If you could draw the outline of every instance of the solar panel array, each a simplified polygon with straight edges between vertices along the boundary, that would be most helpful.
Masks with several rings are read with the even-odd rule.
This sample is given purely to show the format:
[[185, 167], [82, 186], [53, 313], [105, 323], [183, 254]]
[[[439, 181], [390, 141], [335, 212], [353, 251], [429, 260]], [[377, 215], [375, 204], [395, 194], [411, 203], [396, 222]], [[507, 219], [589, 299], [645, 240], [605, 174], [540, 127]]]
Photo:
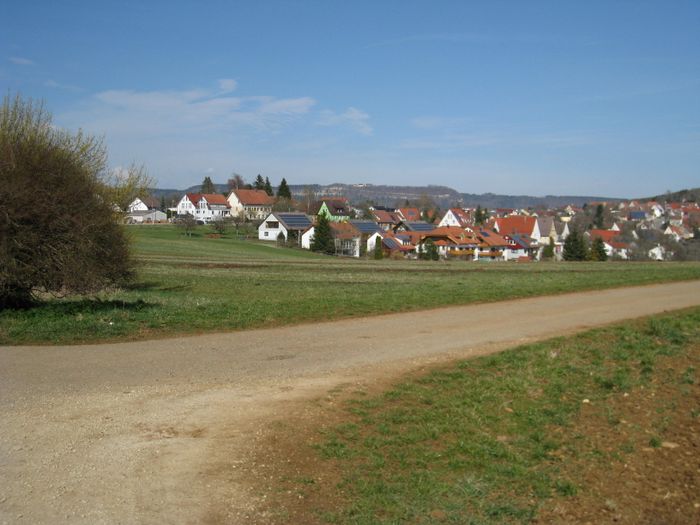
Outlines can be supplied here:
[[395, 239], [389, 237], [385, 237], [382, 241], [383, 245], [390, 249], [397, 249], [401, 246], [400, 245]]
[[281, 213], [276, 215], [280, 221], [284, 223], [288, 228], [295, 229], [305, 229], [311, 226], [312, 222], [309, 217], [304, 214], [286, 213]]
[[435, 229], [434, 225], [426, 222], [420, 221], [413, 222], [406, 222], [405, 224], [409, 230], [416, 231], [420, 231], [427, 232], [431, 231]]
[[358, 220], [347, 221], [363, 234], [370, 234], [383, 231], [375, 222], [367, 220], [368, 221]]

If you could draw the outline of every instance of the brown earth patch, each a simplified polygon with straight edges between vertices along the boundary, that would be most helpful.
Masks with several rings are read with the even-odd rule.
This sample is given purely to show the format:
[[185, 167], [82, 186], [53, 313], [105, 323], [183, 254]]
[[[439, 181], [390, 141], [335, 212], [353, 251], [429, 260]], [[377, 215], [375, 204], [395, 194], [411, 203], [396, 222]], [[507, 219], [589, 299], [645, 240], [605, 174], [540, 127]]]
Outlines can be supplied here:
[[655, 376], [648, 386], [612, 396], [601, 406], [590, 404], [584, 405], [577, 423], [560, 439], [570, 443], [583, 438], [585, 444], [576, 456], [565, 453], [561, 456], [561, 467], [566, 476], [575, 481], [579, 488], [577, 494], [571, 497], [559, 497], [546, 502], [538, 515], [539, 523], [603, 523], [665, 525], [700, 523], [700, 346], [696, 346], [685, 355], [659, 360]]
[[[660, 525], [700, 524], [700, 344], [685, 354], [660, 360], [651, 382], [644, 387], [611, 395], [605, 402], [585, 403], [575, 424], [565, 428], [557, 427], [556, 440], [565, 445], [553, 453], [553, 459], [559, 462], [562, 476], [574, 480], [576, 494], [558, 495], [542, 501], [534, 523]], [[351, 504], [351, 499], [344, 489], [342, 464], [335, 459], [323, 459], [315, 447], [323, 441], [324, 430], [347, 422], [347, 413], [342, 407], [347, 399], [378, 394], [390, 386], [387, 382], [345, 384], [312, 401], [291, 403], [270, 422], [259, 436], [255, 453], [249, 465], [250, 483], [262, 503], [251, 524], [308, 524], [327, 523], [323, 516]], [[422, 375], [424, 370], [402, 377], [401, 381]], [[432, 519], [440, 522], [436, 514]]]

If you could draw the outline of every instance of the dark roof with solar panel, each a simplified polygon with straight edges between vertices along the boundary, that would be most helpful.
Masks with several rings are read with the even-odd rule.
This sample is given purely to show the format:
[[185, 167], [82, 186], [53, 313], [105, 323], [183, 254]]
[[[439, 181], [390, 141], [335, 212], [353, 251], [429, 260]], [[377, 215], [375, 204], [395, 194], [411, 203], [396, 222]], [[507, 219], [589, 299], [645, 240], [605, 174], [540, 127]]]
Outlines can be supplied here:
[[287, 230], [305, 230], [313, 225], [310, 217], [302, 213], [275, 213], [274, 216], [284, 225]]
[[435, 230], [435, 225], [433, 224], [422, 221], [412, 221], [410, 222], [406, 221], [403, 223], [407, 230], [414, 231], [423, 231], [427, 232]]
[[389, 237], [386, 237], [382, 239], [382, 241], [383, 245], [390, 249], [396, 249], [400, 248], [400, 244], [394, 239]]
[[359, 231], [364, 234], [370, 234], [384, 231], [375, 222], [368, 220], [352, 220], [347, 221], [354, 226]]

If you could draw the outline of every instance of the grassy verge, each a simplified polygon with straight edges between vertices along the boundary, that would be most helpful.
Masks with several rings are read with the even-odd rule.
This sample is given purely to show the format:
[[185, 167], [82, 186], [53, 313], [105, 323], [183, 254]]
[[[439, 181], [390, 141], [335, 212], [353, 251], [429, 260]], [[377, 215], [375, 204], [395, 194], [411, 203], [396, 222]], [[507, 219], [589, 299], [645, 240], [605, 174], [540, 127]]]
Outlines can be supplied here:
[[[689, 523], [699, 516], [694, 504], [699, 477], [693, 447], [699, 446], [697, 435], [700, 393], [695, 376], [700, 359], [700, 309], [694, 309], [524, 346], [489, 357], [470, 360], [397, 385], [381, 395], [354, 394], [345, 403], [320, 415], [317, 425], [339, 422], [305, 436], [298, 421], [286, 439], [275, 435], [274, 445], [263, 451], [265, 462], [285, 465], [273, 492], [270, 512], [289, 523], [344, 523], [361, 524], [440, 523], [481, 524], [528, 523], [539, 517], [546, 522], [647, 522], [645, 517], [675, 524], [663, 512], [679, 513]], [[627, 521], [614, 501], [626, 501]], [[314, 444], [304, 452], [296, 452], [306, 440]], [[648, 481], [656, 478], [662, 480], [657, 491]], [[658, 491], [658, 507], [648, 507], [655, 495]]]
[[129, 228], [138, 262], [138, 278], [134, 286], [90, 297], [48, 300], [30, 311], [0, 311], [0, 344], [71, 343], [153, 338], [170, 335], [274, 326], [303, 322], [549, 294], [700, 278], [700, 263], [616, 263], [536, 264], [354, 260], [321, 256], [300, 250], [279, 248], [274, 245], [228, 237], [215, 239], [206, 237], [204, 229], [189, 239], [171, 226], [143, 226]]

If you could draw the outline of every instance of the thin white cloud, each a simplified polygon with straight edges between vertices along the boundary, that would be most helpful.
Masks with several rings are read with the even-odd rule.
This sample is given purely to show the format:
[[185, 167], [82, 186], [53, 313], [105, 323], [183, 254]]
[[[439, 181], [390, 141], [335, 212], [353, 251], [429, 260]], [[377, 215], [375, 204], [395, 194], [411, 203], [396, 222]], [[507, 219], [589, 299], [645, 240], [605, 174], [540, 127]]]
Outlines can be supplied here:
[[276, 99], [272, 97], [258, 97], [255, 99], [261, 101], [259, 111], [264, 114], [291, 115], [299, 115], [307, 113], [315, 103], [315, 99], [308, 97], [286, 99]]
[[[182, 136], [207, 130], [227, 133], [244, 126], [260, 131], [275, 131], [308, 113], [315, 104], [315, 99], [308, 97], [290, 98], [264, 97], [238, 97], [210, 89], [191, 89], [187, 90], [138, 91], [134, 90], [109, 90], [98, 93], [85, 102], [80, 109], [64, 115], [71, 124], [111, 135], [122, 133], [128, 134], [139, 133], [170, 135], [176, 133]], [[232, 82], [220, 82], [219, 87], [233, 88]]]
[[9, 61], [17, 65], [27, 66], [31, 66], [35, 65], [35, 62], [27, 58], [23, 57], [19, 57], [13, 56], [14, 57], [9, 57]]
[[133, 161], [144, 163], [157, 178], [164, 182], [182, 180], [184, 187], [204, 173], [213, 175], [230, 173], [230, 169], [250, 167], [250, 171], [261, 170], [256, 164], [267, 158], [271, 147], [280, 151], [288, 140], [297, 138], [297, 133], [307, 128], [312, 129], [316, 115], [312, 111], [317, 102], [311, 97], [236, 96], [221, 90], [234, 88], [234, 83], [222, 79], [209, 88], [149, 91], [117, 89], [102, 91], [85, 98], [69, 110], [56, 115], [55, 123], [63, 128], [84, 130], [95, 135], [104, 135], [112, 162], [125, 166]]
[[[150, 90], [120, 89], [106, 90], [84, 97], [69, 110], [56, 114], [55, 123], [61, 127], [74, 130], [80, 128], [91, 134], [104, 135], [112, 165], [144, 164], [152, 174], [166, 186], [183, 187], [199, 182], [206, 173], [218, 182], [234, 170], [247, 176], [263, 173], [272, 177], [289, 176], [290, 165], [306, 166], [309, 157], [333, 156], [333, 146], [346, 137], [343, 129], [369, 136], [372, 132], [369, 114], [353, 107], [337, 111], [316, 111], [317, 101], [309, 96], [283, 97], [266, 95], [242, 96], [237, 84], [235, 93], [221, 91], [233, 88], [234, 84], [220, 79], [207, 88]], [[319, 119], [326, 125], [337, 129], [319, 128]]]
[[372, 135], [373, 129], [369, 122], [371, 117], [365, 112], [353, 107], [349, 107], [342, 113], [336, 113], [330, 110], [326, 110], [322, 111], [318, 124], [324, 126], [346, 126], [363, 135]]
[[235, 91], [237, 87], [237, 81], [234, 79], [219, 79], [218, 83], [220, 89], [222, 93], [229, 93]]

